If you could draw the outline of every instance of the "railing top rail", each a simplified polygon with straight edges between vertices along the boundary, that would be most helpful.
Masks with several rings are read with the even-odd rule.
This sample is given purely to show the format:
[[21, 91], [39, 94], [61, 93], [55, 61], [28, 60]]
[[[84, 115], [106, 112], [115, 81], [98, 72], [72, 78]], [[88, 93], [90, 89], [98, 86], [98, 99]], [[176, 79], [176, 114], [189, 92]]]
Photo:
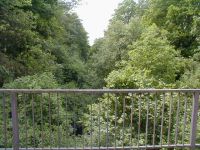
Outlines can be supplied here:
[[0, 93], [4, 92], [9, 93], [154, 93], [171, 92], [178, 92], [189, 93], [193, 93], [195, 92], [200, 93], [200, 89], [0, 89]]

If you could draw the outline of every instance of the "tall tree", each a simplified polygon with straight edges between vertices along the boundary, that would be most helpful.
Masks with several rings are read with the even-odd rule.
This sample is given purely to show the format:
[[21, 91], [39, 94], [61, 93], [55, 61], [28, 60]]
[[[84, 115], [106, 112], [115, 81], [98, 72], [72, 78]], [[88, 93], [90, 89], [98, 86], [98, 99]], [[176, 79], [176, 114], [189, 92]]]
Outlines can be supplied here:
[[151, 24], [154, 23], [159, 27], [164, 29], [168, 31], [169, 32], [168, 39], [170, 40], [171, 44], [175, 46], [176, 49], [180, 49], [181, 51], [182, 56], [187, 57], [193, 56], [197, 49], [199, 44], [199, 38], [200, 32], [197, 26], [200, 26], [200, 20], [198, 19], [200, 15], [200, 4], [198, 0], [180, 0], [177, 4], [177, 0], [150, 0], [150, 4], [149, 9], [146, 13], [145, 17], [147, 22]]
[[92, 68], [94, 68], [95, 72], [99, 79], [99, 83], [99, 87], [105, 86], [105, 84], [104, 80], [111, 71], [115, 68], [115, 64], [116, 64], [122, 60], [127, 58], [129, 49], [128, 46], [135, 42], [140, 36], [143, 29], [143, 26], [141, 22], [141, 17], [139, 13], [140, 8], [134, 1], [130, 0], [126, 0], [121, 3], [115, 11], [115, 13], [109, 24], [108, 29], [105, 33], [104, 37], [101, 39], [97, 40], [94, 44], [92, 48], [92, 53], [90, 57], [91, 63]]

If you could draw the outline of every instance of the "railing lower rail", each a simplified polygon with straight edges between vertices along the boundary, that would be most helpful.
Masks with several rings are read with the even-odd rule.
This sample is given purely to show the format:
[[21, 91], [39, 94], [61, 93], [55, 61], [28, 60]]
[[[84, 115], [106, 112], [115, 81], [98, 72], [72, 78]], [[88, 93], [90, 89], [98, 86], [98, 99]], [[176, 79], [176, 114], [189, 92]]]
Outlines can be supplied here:
[[33, 90], [29, 89], [0, 89], [0, 141], [0, 149], [29, 150], [53, 150], [58, 149], [62, 150], [83, 149], [87, 150], [92, 149], [107, 149], [111, 150], [124, 149], [161, 149], [184, 148], [195, 149], [200, 148], [200, 144], [199, 107], [199, 97], [200, 89], [37, 89]]

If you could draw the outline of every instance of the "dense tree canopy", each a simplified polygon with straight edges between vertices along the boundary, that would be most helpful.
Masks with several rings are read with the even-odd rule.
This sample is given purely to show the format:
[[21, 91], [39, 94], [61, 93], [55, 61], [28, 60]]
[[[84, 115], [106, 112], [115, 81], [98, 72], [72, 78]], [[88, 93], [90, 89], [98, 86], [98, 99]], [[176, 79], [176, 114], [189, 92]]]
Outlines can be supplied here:
[[89, 46], [87, 40], [87, 34], [76, 14], [70, 11], [78, 1], [72, 1], [62, 2], [55, 0], [50, 0], [46, 1], [42, 0], [14, 0], [4, 1], [4, 0], [0, 2], [1, 20], [0, 28], [1, 40], [0, 47], [1, 61], [0, 65], [1, 75], [1, 85], [22, 76], [40, 74], [44, 72], [49, 72], [53, 74], [60, 84], [67, 86], [68, 83], [73, 82], [75, 87], [81, 87], [87, 84], [84, 76], [87, 72], [85, 62], [88, 58], [88, 52]]
[[[92, 53], [91, 60], [94, 60], [92, 64], [101, 80], [102, 79], [108, 78], [100, 83], [105, 86], [118, 88], [123, 87], [128, 88], [169, 87], [168, 84], [174, 84], [170, 87], [177, 87], [184, 85], [185, 79], [194, 76], [187, 73], [191, 71], [195, 74], [197, 73], [199, 61], [199, 28], [197, 27], [199, 23], [199, 2], [194, 0], [182, 0], [178, 3], [172, 0], [164, 1], [166, 0], [140, 0], [137, 4], [133, 1], [129, 0], [124, 0], [119, 6], [110, 22], [109, 28], [105, 33], [104, 37], [96, 41], [92, 47]], [[149, 79], [153, 80], [147, 85], [133, 86], [131, 82], [137, 81], [141, 82]], [[162, 86], [158, 86], [157, 82], [162, 82]], [[123, 20], [128, 17], [128, 20]], [[198, 84], [200, 82], [196, 79]], [[159, 75], [165, 75], [162, 77]]]
[[[93, 59], [92, 67], [94, 66], [96, 74], [105, 82], [100, 82], [101, 86], [105, 86], [108, 88], [131, 88], [135, 89], [146, 88], [200, 88], [199, 67], [200, 63], [199, 58], [200, 51], [199, 47], [200, 43], [199, 39], [200, 31], [199, 33], [200, 2], [193, 0], [181, 0], [178, 2], [175, 0], [142, 0], [136, 3], [130, 0], [124, 0], [119, 6], [110, 22], [108, 30], [105, 33], [104, 37], [96, 41], [92, 47], [91, 61]], [[137, 145], [137, 131], [130, 131], [130, 125], [131, 107], [133, 107], [134, 113], [133, 117], [137, 123], [133, 128], [137, 130], [138, 116], [138, 103], [139, 99], [142, 99], [142, 108], [141, 112], [146, 113], [147, 107], [145, 96], [141, 96], [141, 98], [128, 96], [124, 97], [119, 95], [104, 95], [104, 97], [99, 100], [99, 104], [94, 104], [93, 108], [90, 112], [96, 116], [99, 110], [110, 110], [106, 113], [101, 114], [100, 119], [105, 124], [109, 115], [109, 122], [111, 138], [117, 131], [117, 144], [122, 145], [130, 142], [130, 138], [133, 138], [133, 142]], [[141, 130], [140, 139], [141, 144], [144, 144], [145, 138], [145, 127], [143, 126]], [[169, 98], [166, 99], [165, 106], [165, 116], [169, 111]], [[116, 112], [115, 114], [116, 105], [118, 106], [117, 119], [118, 128], [114, 131], [115, 125]], [[151, 103], [155, 103], [155, 98], [149, 95], [147, 99], [150, 99]], [[141, 125], [145, 124], [146, 118], [144, 114], [141, 120]], [[123, 113], [123, 104], [126, 100], [126, 114]], [[107, 129], [103, 130], [102, 128], [102, 136], [106, 137]], [[97, 118], [94, 122], [95, 122], [95, 129], [99, 127]], [[183, 115], [183, 108], [184, 104], [181, 104], [181, 109], [180, 114]], [[161, 103], [157, 105], [159, 110], [163, 107]], [[153, 117], [154, 108], [149, 112]], [[176, 98], [174, 106], [176, 108], [178, 104]], [[94, 135], [98, 135], [98, 130], [94, 130]], [[111, 139], [110, 143], [114, 144], [115, 140]], [[158, 99], [163, 100], [163, 97], [157, 96]], [[153, 124], [153, 122], [150, 118], [149, 124]], [[183, 127], [180, 124], [180, 134]], [[122, 133], [121, 127], [125, 129]], [[122, 134], [124, 134], [124, 139], [122, 140]], [[159, 115], [157, 120], [161, 120]], [[149, 141], [152, 141], [151, 137], [149, 137]], [[164, 123], [168, 124], [167, 119]], [[165, 136], [162, 140], [166, 141]], [[123, 118], [126, 122], [123, 124]], [[173, 136], [175, 130], [173, 128]], [[155, 142], [159, 142], [158, 138]], [[158, 133], [161, 133], [158, 128]], [[102, 139], [102, 144], [105, 139]], [[153, 128], [149, 131], [152, 132]]]
[[[138, 0], [137, 4], [134, 0], [123, 0], [118, 7], [110, 20], [108, 28], [105, 32], [104, 37], [97, 39], [91, 47], [89, 47], [87, 34], [77, 14], [73, 12], [73, 8], [78, 4], [79, 0], [0, 0], [0, 88], [26, 88], [30, 89], [59, 88], [131, 88], [135, 89], [146, 88], [200, 88], [200, 4], [199, 0], [160, 0]], [[64, 141], [64, 144], [72, 143], [74, 139], [69, 135], [75, 133], [75, 128], [79, 127], [80, 131], [75, 138], [79, 139], [86, 136], [86, 142], [90, 143], [87, 134], [94, 134], [94, 141], [97, 141], [99, 116], [103, 126], [106, 126], [107, 117], [105, 112], [98, 116], [99, 108], [103, 110], [108, 109], [107, 115], [111, 116], [110, 121], [111, 137], [114, 132], [115, 101], [118, 100], [119, 112], [117, 115], [117, 120], [120, 127], [123, 126], [122, 118], [128, 121], [132, 110], [131, 105], [134, 104], [134, 110], [137, 110], [138, 100], [138, 96], [127, 95], [126, 97], [106, 94], [99, 98], [83, 95], [76, 96], [72, 95], [63, 96], [63, 95], [52, 96], [50, 102], [52, 105], [51, 109], [57, 110], [59, 106], [61, 115], [59, 125], [56, 122], [56, 112], [53, 112], [52, 125], [53, 130], [46, 126], [44, 132], [48, 138], [52, 130], [55, 135], [60, 126], [62, 132], [67, 132], [66, 137], [70, 141]], [[33, 104], [37, 107], [36, 115], [39, 119], [41, 102], [43, 102], [44, 112], [48, 114], [48, 95], [36, 95], [33, 102], [33, 97], [27, 97], [31, 100], [26, 103], [22, 102], [24, 95], [19, 95], [19, 113], [23, 120], [25, 109], [31, 109]], [[41, 124], [40, 120], [36, 118], [36, 146], [41, 146], [39, 130]], [[128, 123], [125, 124], [124, 143], [128, 143], [131, 131]], [[169, 103], [170, 99], [168, 96], [164, 104], [158, 101], [158, 108], [160, 109], [164, 106], [167, 113], [170, 108]], [[146, 112], [147, 106], [145, 96], [141, 96], [142, 104], [141, 112]], [[108, 131], [102, 129], [102, 135], [101, 144], [105, 146], [106, 132]], [[163, 96], [157, 96], [148, 95], [149, 101], [154, 102], [154, 97], [163, 101]], [[90, 118], [92, 113], [94, 120], [94, 129], [90, 132]], [[144, 143], [145, 126], [141, 127], [141, 143]], [[54, 147], [59, 139], [52, 141], [49, 138], [44, 145], [48, 146], [51, 142]], [[119, 136], [117, 138], [118, 144], [123, 144], [121, 138], [122, 130], [118, 129]], [[11, 144], [11, 131], [10, 126], [8, 128], [8, 145]], [[123, 110], [123, 100], [127, 101], [126, 106], [127, 112], [124, 117]], [[32, 125], [31, 115], [28, 113], [28, 125]], [[2, 113], [0, 113], [0, 129], [3, 125], [2, 122]], [[141, 116], [141, 121], [144, 125], [146, 116]], [[64, 118], [65, 113], [69, 114], [68, 122]], [[10, 104], [6, 108], [6, 113], [10, 113]], [[30, 136], [28, 146], [33, 146], [33, 144]], [[174, 109], [178, 104], [177, 99], [174, 99]], [[135, 121], [138, 121], [138, 112], [135, 112]], [[153, 106], [150, 106], [150, 113], [153, 114]], [[151, 115], [149, 123], [153, 124], [153, 119]], [[183, 117], [183, 108], [180, 108], [180, 113]], [[0, 133], [0, 142], [3, 140], [1, 132]], [[25, 135], [21, 135], [22, 141], [25, 139]], [[135, 98], [136, 101], [132, 102], [131, 98]], [[71, 117], [76, 113], [75, 119]], [[164, 125], [169, 123], [164, 120]], [[29, 132], [34, 132], [30, 127]], [[188, 113], [191, 113], [191, 109], [188, 109]], [[171, 123], [175, 124], [175, 118]], [[162, 132], [166, 134], [167, 129]], [[175, 132], [173, 127], [172, 135]], [[134, 132], [135, 136], [139, 133]], [[184, 130], [181, 128], [180, 133]], [[85, 135], [82, 131], [86, 131]], [[138, 140], [133, 137], [133, 140]]]

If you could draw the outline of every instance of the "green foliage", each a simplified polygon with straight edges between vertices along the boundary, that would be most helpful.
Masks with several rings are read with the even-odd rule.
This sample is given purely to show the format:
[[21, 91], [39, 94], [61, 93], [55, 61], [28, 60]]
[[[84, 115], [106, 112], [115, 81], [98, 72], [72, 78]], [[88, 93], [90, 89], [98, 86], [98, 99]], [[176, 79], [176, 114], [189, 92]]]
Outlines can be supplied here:
[[[70, 10], [79, 2], [75, 0], [72, 1], [62, 2], [55, 0], [50, 0], [46, 1], [42, 0], [31, 0], [33, 1], [25, 0], [24, 1], [18, 0], [15, 1], [2, 1], [0, 4], [1, 17], [0, 24], [0, 29], [1, 39], [0, 46], [1, 56], [4, 60], [1, 69], [2, 76], [1, 77], [1, 86], [19, 77], [28, 75], [41, 74], [44, 72], [50, 72], [55, 75], [56, 79], [60, 84], [65, 85], [71, 82], [75, 83], [76, 87], [83, 87], [87, 86], [87, 82], [84, 78], [85, 70], [88, 67], [85, 63], [88, 57], [88, 50], [89, 48], [87, 40], [87, 34], [76, 14], [72, 13]], [[13, 70], [11, 67], [5, 64], [9, 64], [7, 61], [13, 62], [20, 65], [12, 65]], [[9, 77], [5, 76], [9, 71]], [[72, 77], [75, 73], [77, 77]]]
[[[175, 82], [180, 79], [184, 72], [192, 67], [192, 59], [187, 57], [195, 56], [199, 52], [198, 48], [199, 42], [199, 31], [198, 27], [199, 21], [198, 17], [199, 15], [199, 3], [194, 0], [182, 0], [178, 3], [173, 0], [168, 1], [160, 0], [140, 0], [137, 4], [130, 0], [124, 0], [119, 6], [110, 22], [108, 29], [105, 33], [104, 37], [96, 41], [92, 48], [91, 59], [91, 68], [95, 68], [94, 75], [101, 79], [97, 82], [101, 86], [105, 86], [106, 82], [102, 79], [111, 78], [106, 80], [114, 80], [115, 76], [122, 82], [123, 86], [119, 85], [109, 85], [109, 87], [116, 87], [137, 88], [138, 86], [134, 85], [130, 86], [127, 80], [134, 82], [132, 78], [129, 79], [125, 78], [131, 74], [141, 82], [140, 86], [146, 88], [147, 87], [175, 87]], [[128, 75], [124, 75], [122, 69], [117, 71], [121, 66], [125, 66]], [[149, 31], [150, 26], [157, 26], [157, 31]], [[148, 48], [152, 53], [148, 54]], [[145, 65], [150, 65], [150, 69]], [[144, 79], [144, 86], [141, 86], [143, 82]], [[133, 69], [133, 63], [136, 63]], [[140, 39], [141, 33], [143, 37]], [[126, 61], [131, 58], [133, 60]], [[145, 81], [150, 79], [152, 81]], [[110, 77], [107, 75], [112, 74]], [[148, 68], [146, 69], [140, 69], [142, 68]], [[147, 78], [143, 78], [144, 75]], [[198, 64], [199, 60], [196, 63]]]
[[92, 49], [90, 59], [91, 68], [94, 68], [95, 73], [97, 74], [97, 78], [99, 78], [99, 87], [105, 86], [105, 84], [104, 80], [111, 71], [115, 68], [115, 64], [128, 57], [128, 52], [129, 50], [128, 45], [129, 45], [135, 42], [140, 36], [143, 29], [143, 27], [140, 21], [140, 19], [131, 19], [129, 23], [130, 24], [125, 24], [121, 21], [119, 20], [117, 21], [113, 21], [110, 25], [108, 29], [109, 30], [105, 32], [105, 37], [96, 41], [96, 42], [91, 49]]
[[46, 72], [45, 72], [41, 74], [38, 74], [30, 76], [25, 76], [17, 79], [10, 83], [4, 85], [4, 88], [9, 88], [13, 89], [14, 88], [21, 89], [25, 88], [30, 89], [40, 89], [51, 88], [49, 89], [53, 88], [57, 88], [58, 86], [58, 84], [55, 78], [52, 73]]
[[[115, 13], [103, 38], [96, 40], [91, 50], [91, 54], [92, 68], [95, 68], [95, 72], [101, 79], [105, 78], [105, 82], [102, 81], [98, 84], [112, 88], [140, 89], [147, 88], [200, 88], [199, 67], [200, 60], [199, 49], [199, 30], [197, 26], [199, 23], [199, 2], [192, 0], [182, 0], [178, 3], [174, 0], [153, 0], [141, 1], [137, 4], [128, 0], [124, 0], [119, 6]], [[98, 102], [92, 105], [89, 113], [93, 115], [94, 127], [92, 134], [94, 137], [94, 141], [98, 142], [98, 136], [101, 132], [100, 144], [106, 147], [107, 132], [110, 137], [109, 142], [109, 146], [115, 145], [115, 137], [117, 146], [128, 145], [132, 142], [137, 145], [138, 128], [139, 104], [141, 98], [141, 114], [145, 114], [147, 110], [147, 99], [150, 99], [149, 114], [149, 132], [147, 139], [152, 141], [153, 131], [153, 125], [155, 106], [155, 99], [158, 99], [157, 107], [158, 111], [156, 119], [160, 125], [161, 121], [161, 108], [165, 105], [164, 114], [164, 118], [168, 118], [168, 114], [170, 107], [170, 95], [165, 98], [165, 104], [162, 103], [164, 99], [162, 95], [138, 95], [131, 96], [107, 95], [105, 94]], [[173, 111], [172, 120], [173, 127], [171, 132], [172, 138], [169, 140], [174, 141], [176, 118], [176, 111], [179, 100], [178, 95], [174, 95], [172, 110]], [[145, 132], [146, 116], [142, 115], [141, 118], [140, 144], [145, 144]], [[167, 131], [168, 119], [163, 122], [164, 126], [162, 139], [165, 144], [167, 141]], [[85, 121], [86, 129], [90, 129], [90, 114], [85, 114]], [[180, 116], [184, 115], [184, 101], [180, 101]], [[130, 128], [131, 108], [132, 106], [134, 122], [133, 129]], [[188, 106], [191, 106], [192, 97], [187, 94], [188, 102]], [[182, 135], [184, 128], [182, 123], [179, 128], [179, 134]], [[156, 133], [160, 136], [160, 127], [156, 127]], [[155, 142], [159, 145], [159, 136], [155, 136]], [[189, 134], [189, 128], [186, 124], [185, 131]], [[191, 108], [187, 108], [186, 112], [191, 114]], [[100, 133], [98, 129], [100, 121], [101, 127]], [[180, 117], [181, 123], [185, 118]], [[116, 103], [118, 107], [115, 115]], [[115, 125], [115, 121], [117, 121], [117, 126]], [[188, 138], [184, 140], [189, 142]], [[125, 106], [125, 114], [123, 112]], [[187, 121], [191, 119], [189, 116]], [[179, 99], [182, 99], [182, 94]], [[109, 126], [109, 132], [107, 129]], [[124, 127], [124, 133], [122, 130]], [[152, 144], [151, 142], [147, 144]]]
[[199, 88], [200, 86], [200, 72], [199, 63], [198, 63], [192, 67], [188, 70], [186, 70], [181, 79], [179, 82], [180, 82], [180, 87], [183, 88]]
[[199, 13], [199, 4], [198, 0], [180, 0], [178, 4], [176, 0], [171, 0], [167, 1], [163, 0], [150, 0], [149, 8], [146, 13], [144, 17], [149, 24], [156, 23], [156, 25], [168, 31], [169, 32], [168, 37], [169, 41], [174, 45], [176, 49], [180, 49], [181, 51], [182, 56], [187, 57], [191, 56], [196, 52], [194, 51], [198, 46], [199, 31], [196, 27], [196, 25], [200, 23], [198, 19], [197, 19], [200, 14]]
[[[200, 51], [199, 47], [200, 43], [200, 6], [199, 0], [180, 0], [177, 4], [177, 0], [139, 0], [137, 3], [132, 0], [124, 0], [117, 8], [104, 35], [101, 39], [97, 39], [91, 49], [88, 44], [87, 34], [78, 17], [72, 10], [78, 4], [79, 0], [69, 0], [65, 1], [55, 0], [0, 0], [0, 87], [7, 88], [29, 89], [62, 88], [101, 88], [105, 86], [109, 88], [200, 88]], [[23, 146], [28, 139], [28, 146], [33, 147], [39, 147], [52, 145], [54, 147], [58, 146], [59, 139], [57, 135], [58, 132], [65, 133], [61, 139], [61, 146], [66, 146], [73, 147], [75, 138], [79, 147], [84, 141], [86, 146], [91, 144], [92, 140], [95, 147], [99, 141], [102, 146], [106, 146], [107, 134], [107, 127], [109, 126], [110, 145], [115, 145], [114, 136], [118, 145], [129, 144], [131, 139], [135, 146], [138, 134], [137, 130], [139, 124], [135, 123], [130, 129], [130, 119], [132, 116], [134, 122], [139, 122], [138, 116], [139, 114], [139, 102], [141, 102], [141, 113], [146, 114], [148, 103], [146, 102], [149, 98], [149, 120], [150, 132], [148, 137], [148, 141], [152, 141], [154, 106], [156, 99], [158, 100], [157, 107], [158, 111], [157, 116], [157, 123], [161, 125], [161, 110], [164, 105], [164, 118], [169, 118], [170, 96], [166, 95], [165, 103], [163, 105], [164, 96], [155, 94], [145, 95], [104, 95], [100, 98], [80, 94], [75, 96], [71, 95], [54, 94], [49, 98], [49, 94], [18, 94], [19, 110], [19, 116], [20, 130], [27, 127], [29, 133], [27, 138], [25, 133], [21, 131], [20, 140]], [[12, 144], [11, 124], [9, 99], [8, 95], [4, 95], [7, 101], [6, 108], [8, 129], [8, 147]], [[178, 95], [174, 95], [174, 99], [172, 109], [172, 137], [175, 137], [176, 109], [178, 105]], [[140, 144], [145, 144], [145, 131], [146, 115], [141, 116], [141, 131]], [[163, 141], [166, 142], [167, 138], [167, 129], [165, 126], [169, 124], [168, 120], [163, 120]], [[33, 139], [33, 122], [32, 115], [33, 104], [35, 107], [35, 146]], [[51, 126], [47, 123], [42, 124], [41, 114], [43, 114], [44, 122], [48, 122], [49, 109], [52, 110]], [[180, 101], [180, 111], [178, 115], [183, 116], [184, 110], [184, 101]], [[78, 126], [82, 129], [81, 133], [76, 135], [74, 134]], [[101, 124], [101, 138], [98, 142], [99, 130], [99, 121]], [[188, 101], [188, 106], [191, 106], [191, 95], [187, 95]], [[179, 131], [180, 136], [183, 132], [183, 125], [181, 124]], [[160, 136], [160, 126], [157, 126], [156, 133]], [[0, 128], [2, 128], [2, 115], [0, 115]], [[186, 125], [185, 133], [189, 133], [189, 127]], [[118, 109], [117, 114], [115, 114], [115, 107], [117, 103]], [[191, 108], [188, 108], [186, 113], [191, 114]], [[93, 119], [93, 128], [91, 132], [91, 119]], [[159, 143], [159, 137], [155, 137], [157, 145]], [[0, 142], [3, 139], [0, 131]], [[117, 129], [115, 129], [115, 121], [117, 121]], [[43, 144], [41, 138], [45, 139]], [[91, 134], [94, 135], [91, 141]], [[184, 96], [180, 94], [180, 99]], [[171, 137], [171, 142], [175, 139]], [[58, 117], [58, 108], [60, 109]], [[184, 118], [179, 119], [182, 122]], [[121, 130], [124, 126], [124, 132]], [[189, 138], [184, 141], [188, 142]]]
[[121, 3], [120, 3], [118, 7], [115, 11], [115, 13], [113, 17], [113, 20], [118, 20], [119, 22], [119, 20], [126, 24], [130, 22], [128, 21], [132, 20], [130, 19], [136, 16], [137, 6], [135, 1], [133, 0], [125, 0]]
[[30, 74], [38, 73], [49, 72], [53, 72], [56, 68], [55, 56], [52, 56], [50, 53], [42, 51], [41, 48], [41, 46], [32, 46], [28, 52], [24, 52], [19, 55], [17, 59], [18, 59], [20, 63], [24, 64], [27, 70], [26, 70], [27, 72], [25, 73]]
[[[108, 145], [113, 146], [117, 143], [117, 146], [128, 146], [137, 145], [138, 136], [140, 136], [139, 145], [145, 145], [146, 140], [145, 133], [146, 135], [147, 107], [148, 109], [148, 129], [147, 144], [152, 145], [153, 137], [156, 145], [160, 144], [160, 140], [162, 119], [162, 111], [163, 107], [165, 107], [163, 117], [164, 117], [163, 124], [162, 138], [163, 144], [167, 143], [169, 122], [169, 113], [170, 107], [171, 95], [166, 94], [165, 96], [161, 94], [136, 94], [122, 95], [104, 94], [100, 100], [99, 98], [99, 103], [95, 103], [89, 108], [90, 112], [89, 114], [85, 114], [84, 119], [83, 119], [86, 126], [86, 130], [91, 131], [91, 120], [93, 121], [93, 126], [92, 130], [93, 140], [94, 143], [98, 143], [99, 133], [101, 137], [100, 140], [100, 146], [106, 146], [107, 136], [109, 136], [109, 141]], [[177, 115], [177, 107], [179, 102], [180, 111], [178, 113], [180, 116], [179, 121], [179, 131], [178, 135], [181, 137], [184, 130], [184, 125], [180, 122], [184, 122], [184, 109], [185, 103], [183, 99], [185, 95], [181, 95], [173, 94], [173, 100], [171, 103], [171, 123], [170, 142], [174, 143], [175, 139], [175, 135]], [[192, 102], [191, 104], [192, 96], [187, 94], [188, 101], [187, 102], [188, 109], [186, 110], [187, 114], [191, 114], [191, 110]], [[187, 125], [185, 128], [185, 133], [188, 134], [190, 133], [190, 129]], [[186, 123], [190, 123], [190, 115], [187, 115]], [[185, 142], [189, 142], [189, 138], [185, 138]], [[178, 142], [182, 142], [182, 139], [178, 138]], [[137, 132], [140, 125], [140, 133]], [[156, 121], [155, 129], [154, 128], [154, 121]], [[178, 96], [180, 96], [181, 101], [178, 100]], [[99, 130], [99, 125], [100, 127], [100, 133]], [[91, 114], [93, 117], [91, 119]], [[156, 131], [154, 135], [154, 130]]]
[[155, 88], [170, 87], [174, 87], [175, 79], [176, 81], [176, 76], [180, 73], [183, 62], [184, 64], [184, 59], [181, 58], [176, 50], [171, 46], [167, 40], [165, 35], [165, 31], [160, 30], [157, 26], [153, 25], [148, 28], [142, 35], [140, 39], [132, 46], [129, 46], [134, 49], [129, 52], [129, 59], [119, 64], [119, 69], [111, 72], [107, 79], [108, 87], [117, 88]]

